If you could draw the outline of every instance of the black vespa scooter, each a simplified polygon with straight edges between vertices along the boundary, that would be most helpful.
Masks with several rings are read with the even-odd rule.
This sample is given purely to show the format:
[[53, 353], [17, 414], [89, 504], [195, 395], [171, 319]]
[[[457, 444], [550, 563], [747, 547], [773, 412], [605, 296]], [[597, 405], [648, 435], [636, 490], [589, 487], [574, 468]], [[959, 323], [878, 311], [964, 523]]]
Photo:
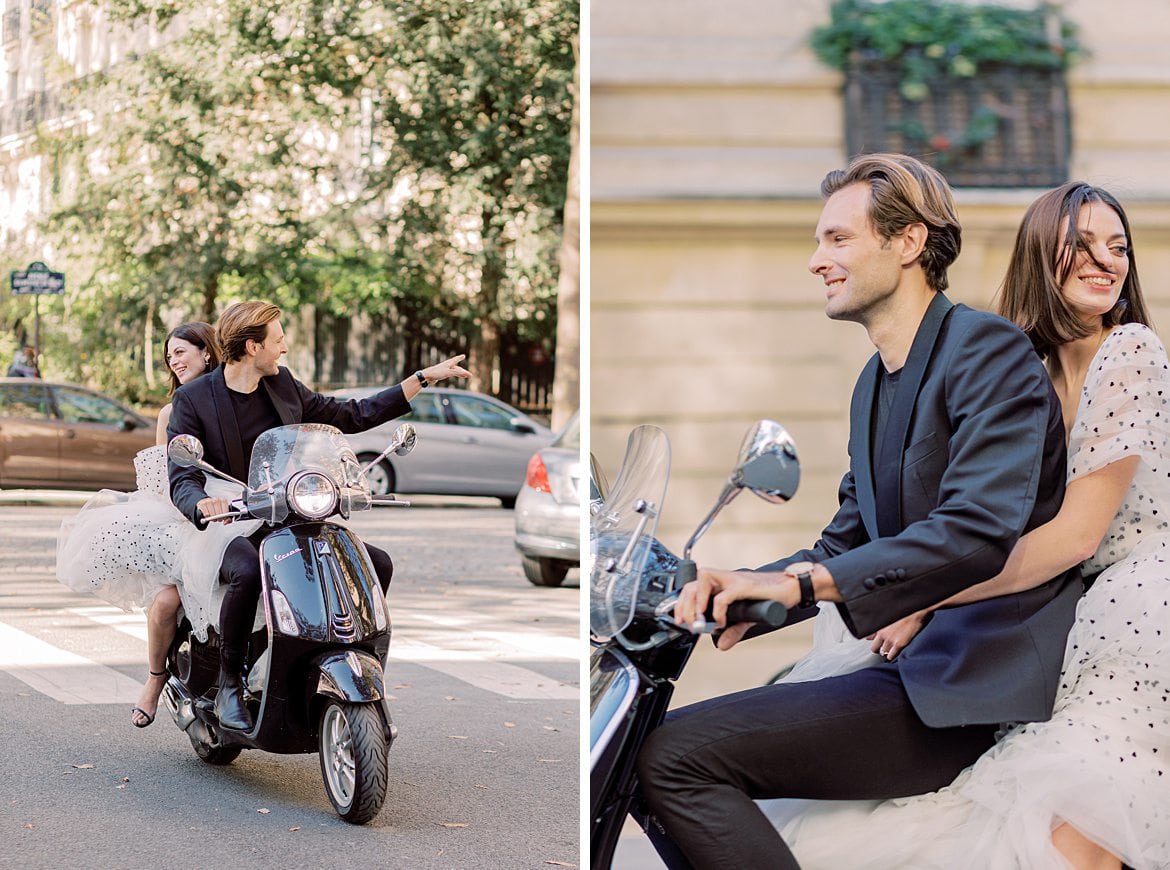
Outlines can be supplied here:
[[[697, 575], [690, 551], [718, 513], [744, 488], [772, 502], [786, 502], [796, 491], [800, 476], [795, 445], [785, 429], [772, 421], [760, 421], [749, 431], [741, 448], [738, 461], [717, 502], [689, 540], [680, 560], [653, 538], [669, 475], [670, 448], [666, 433], [654, 426], [640, 426], [631, 433], [619, 476], [601, 503], [591, 505], [590, 623], [592, 648], [590, 667], [590, 770], [591, 868], [608, 868], [636, 792], [635, 760], [650, 731], [662, 724], [677, 679], [681, 674], [700, 634], [715, 625], [681, 626], [669, 616], [682, 586]], [[788, 611], [778, 602], [735, 602], [728, 611], [728, 622], [757, 622], [773, 626], [783, 625]]]
[[[391, 497], [372, 497], [364, 472], [343, 435], [332, 426], [302, 424], [276, 428], [262, 434], [255, 444], [243, 499], [232, 503], [233, 512], [208, 519], [261, 519], [271, 528], [259, 547], [265, 626], [252, 634], [246, 659], [245, 698], [256, 724], [248, 734], [221, 728], [213, 708], [219, 665], [219, 639], [212, 629], [205, 644], [198, 640], [184, 619], [170, 652], [164, 700], [177, 726], [187, 734], [197, 755], [208, 764], [227, 765], [246, 748], [286, 754], [318, 752], [326, 793], [340, 817], [361, 825], [379, 813], [388, 787], [388, 751], [396, 735], [383, 680], [391, 633], [386, 601], [364, 546], [353, 532], [328, 518], [380, 504], [407, 504]], [[202, 446], [194, 436], [180, 435], [170, 441], [169, 459], [244, 486], [202, 460]], [[392, 451], [403, 456], [415, 447], [415, 429], [404, 423], [375, 463]]]

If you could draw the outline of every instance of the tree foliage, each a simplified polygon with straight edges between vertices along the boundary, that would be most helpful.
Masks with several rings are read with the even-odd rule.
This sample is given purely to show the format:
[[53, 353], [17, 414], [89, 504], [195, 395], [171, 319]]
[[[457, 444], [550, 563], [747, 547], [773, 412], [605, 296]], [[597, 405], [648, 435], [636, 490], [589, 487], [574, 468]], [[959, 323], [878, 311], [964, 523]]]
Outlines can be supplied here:
[[549, 338], [555, 330], [556, 256], [567, 176], [576, 4], [567, 0], [408, 1], [281, 0], [109, 0], [110, 13], [127, 29], [149, 25], [164, 36], [160, 47], [134, 55], [83, 82], [73, 101], [91, 117], [86, 124], [41, 131], [41, 147], [54, 169], [57, 207], [42, 228], [55, 247], [54, 268], [66, 267], [71, 277], [62, 330], [48, 345], [62, 373], [126, 394], [149, 358], [143, 340], [184, 318], [213, 319], [226, 300], [257, 295], [290, 307], [312, 303], [338, 315], [391, 309], [421, 327], [487, 338], [472, 355], [481, 373], [490, 372], [498, 349], [491, 343], [505, 321], [519, 320], [530, 338]]

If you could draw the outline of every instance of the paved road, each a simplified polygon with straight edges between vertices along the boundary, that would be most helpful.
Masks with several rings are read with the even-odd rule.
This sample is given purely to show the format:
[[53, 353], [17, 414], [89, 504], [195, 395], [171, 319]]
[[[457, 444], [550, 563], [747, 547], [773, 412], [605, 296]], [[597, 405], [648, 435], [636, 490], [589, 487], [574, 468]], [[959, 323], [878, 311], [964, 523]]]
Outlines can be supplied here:
[[365, 538], [391, 552], [397, 566], [390, 599], [395, 631], [388, 674], [399, 737], [391, 752], [390, 791], [383, 812], [365, 828], [338, 820], [323, 793], [316, 755], [279, 756], [247, 751], [230, 767], [214, 768], [201, 763], [164, 711], [153, 727], [139, 731], [129, 725], [128, 714], [145, 672], [144, 620], [68, 591], [53, 579], [56, 528], [75, 507], [17, 505], [0, 500], [0, 867], [108, 867], [164, 865], [348, 868], [366, 863], [389, 867], [546, 867], [579, 865], [579, 589], [538, 589], [524, 581], [511, 541], [512, 513], [484, 503], [433, 502], [430, 506], [376, 511], [352, 523]]

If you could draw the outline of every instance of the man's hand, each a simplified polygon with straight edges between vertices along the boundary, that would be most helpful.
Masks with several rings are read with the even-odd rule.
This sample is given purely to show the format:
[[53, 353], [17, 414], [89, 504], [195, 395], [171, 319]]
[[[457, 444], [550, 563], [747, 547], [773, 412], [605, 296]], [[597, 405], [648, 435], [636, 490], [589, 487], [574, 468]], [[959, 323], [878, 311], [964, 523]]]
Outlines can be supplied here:
[[466, 357], [464, 353], [429, 367], [421, 370], [423, 375], [431, 385], [435, 384], [452, 377], [467, 379], [472, 375], [468, 370], [459, 365]]
[[924, 610], [912, 614], [866, 637], [873, 641], [871, 648], [872, 652], [879, 654], [891, 661], [902, 651], [921, 630], [931, 610]]
[[[230, 503], [228, 499], [207, 497], [199, 501], [196, 506], [199, 511], [202, 518], [206, 521], [208, 517], [214, 516], [219, 514], [226, 513], [230, 510]], [[215, 521], [218, 522], [228, 522], [227, 518]]]
[[726, 626], [727, 606], [738, 600], [777, 600], [789, 608], [795, 607], [799, 601], [799, 589], [795, 577], [783, 572], [764, 572], [736, 571], [699, 567], [696, 580], [685, 585], [681, 591], [673, 612], [676, 621], [684, 625], [691, 625], [704, 615], [710, 602], [715, 622], [724, 629], [717, 638], [717, 647], [722, 650], [730, 649], [742, 638], [753, 623], [741, 623], [731, 626]]

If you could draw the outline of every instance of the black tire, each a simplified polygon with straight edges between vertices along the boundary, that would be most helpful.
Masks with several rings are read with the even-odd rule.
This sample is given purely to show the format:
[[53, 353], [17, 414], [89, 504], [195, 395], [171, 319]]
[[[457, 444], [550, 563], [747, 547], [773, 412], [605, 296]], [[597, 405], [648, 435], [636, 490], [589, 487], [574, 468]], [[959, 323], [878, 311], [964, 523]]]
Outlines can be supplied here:
[[326, 793], [341, 818], [353, 824], [363, 824], [374, 818], [382, 807], [388, 788], [388, 742], [381, 718], [374, 705], [345, 703], [330, 700], [321, 712], [319, 735], [319, 759]]
[[500, 497], [500, 501], [503, 508], [510, 510], [514, 509], [516, 504], [517, 498], [516, 496], [511, 496], [509, 497]]
[[[387, 495], [393, 493], [396, 482], [395, 474], [392, 466], [386, 459], [382, 459], [367, 472], [367, 477], [373, 495]], [[375, 458], [376, 454], [363, 454], [357, 458], [363, 466]]]
[[535, 558], [527, 556], [522, 556], [522, 568], [526, 577], [532, 585], [547, 587], [559, 587], [563, 582], [571, 565], [568, 561], [544, 558]]
[[197, 756], [207, 764], [218, 766], [230, 765], [242, 752], [242, 747], [209, 746], [189, 731], [188, 736]]

